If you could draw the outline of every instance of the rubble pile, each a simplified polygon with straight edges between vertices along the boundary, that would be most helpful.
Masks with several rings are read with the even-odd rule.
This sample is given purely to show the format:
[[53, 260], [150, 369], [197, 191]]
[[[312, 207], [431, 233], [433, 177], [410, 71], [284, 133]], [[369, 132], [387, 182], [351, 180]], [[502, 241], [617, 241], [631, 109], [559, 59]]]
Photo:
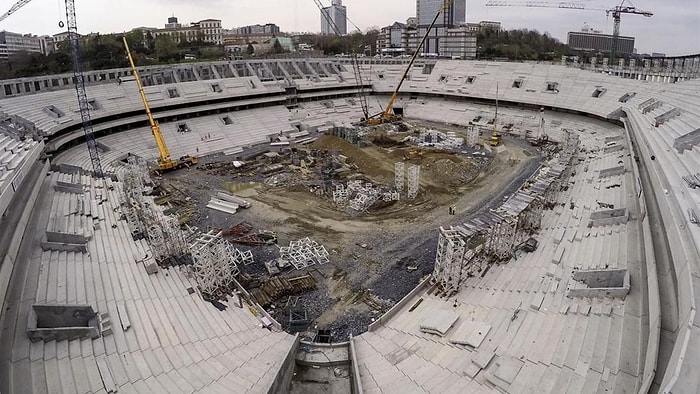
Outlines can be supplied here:
[[365, 212], [376, 202], [380, 200], [385, 202], [396, 201], [400, 200], [400, 193], [393, 191], [385, 192], [381, 189], [377, 188], [371, 183], [364, 183], [358, 180], [351, 180], [346, 185], [338, 184], [333, 192], [333, 200], [337, 205], [348, 206], [352, 209], [359, 212]]
[[446, 133], [435, 130], [427, 130], [422, 132], [419, 136], [410, 138], [411, 142], [415, 143], [420, 146], [427, 147], [431, 147], [439, 149], [459, 149], [464, 143], [464, 138], [459, 137], [453, 132]]

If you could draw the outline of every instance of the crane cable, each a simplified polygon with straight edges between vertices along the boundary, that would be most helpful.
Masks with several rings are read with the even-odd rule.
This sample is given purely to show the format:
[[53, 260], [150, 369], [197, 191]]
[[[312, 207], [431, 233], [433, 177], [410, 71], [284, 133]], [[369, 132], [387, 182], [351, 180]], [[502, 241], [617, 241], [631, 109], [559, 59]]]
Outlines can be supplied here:
[[59, 20], [58, 24], [59, 28], [64, 28], [65, 26], [65, 25], [62, 19], [61, 0], [57, 0], [57, 1]]

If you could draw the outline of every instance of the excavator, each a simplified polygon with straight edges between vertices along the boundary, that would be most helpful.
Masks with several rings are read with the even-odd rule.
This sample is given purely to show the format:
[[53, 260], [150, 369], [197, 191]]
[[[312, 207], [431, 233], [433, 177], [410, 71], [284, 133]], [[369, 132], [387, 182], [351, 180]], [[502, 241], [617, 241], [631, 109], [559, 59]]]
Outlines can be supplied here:
[[197, 157], [192, 155], [186, 155], [176, 159], [172, 158], [166, 144], [158, 123], [153, 117], [148, 104], [142, 84], [134, 63], [128, 44], [126, 37], [123, 37], [123, 41], [133, 74], [139, 90], [152, 133], [155, 139], [160, 155], [156, 163], [156, 167], [151, 170], [157, 174], [183, 168], [188, 168], [198, 163]]
[[398, 95], [399, 91], [421, 49], [441, 13], [445, 11], [453, 2], [455, 0], [445, 0], [442, 7], [440, 8], [429, 26], [412, 56], [401, 78], [387, 104], [382, 112], [366, 118], [362, 120], [361, 124], [369, 126], [385, 123], [394, 123], [402, 120], [402, 114], [396, 113], [392, 113], [392, 109], [395, 101]]

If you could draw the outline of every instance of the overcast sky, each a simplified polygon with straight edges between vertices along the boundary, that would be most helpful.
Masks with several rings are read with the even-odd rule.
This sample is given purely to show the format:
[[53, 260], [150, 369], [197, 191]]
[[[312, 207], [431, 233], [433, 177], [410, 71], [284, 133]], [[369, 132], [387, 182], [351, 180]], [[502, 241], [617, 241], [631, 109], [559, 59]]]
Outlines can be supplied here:
[[[276, 23], [285, 31], [309, 31], [316, 32], [320, 30], [320, 15], [313, 0], [232, 0], [77, 0], [78, 27], [81, 33], [96, 32], [104, 33], [126, 31], [138, 26], [161, 27], [173, 13], [183, 23], [209, 18], [221, 19], [225, 28], [261, 23]], [[670, 55], [676, 55], [700, 53], [700, 0], [636, 0], [633, 4], [640, 9], [653, 11], [654, 17], [622, 14], [621, 34], [637, 37], [635, 45], [641, 53], [661, 52]], [[547, 32], [565, 43], [567, 31], [579, 31], [585, 21], [593, 28], [612, 33], [612, 18], [606, 18], [605, 11], [590, 11], [513, 7], [485, 7], [486, 0], [468, 1], [467, 22], [476, 22], [483, 20], [501, 21], [505, 29], [526, 28]], [[38, 34], [54, 34], [62, 31], [58, 26], [59, 19], [65, 21], [64, 0], [34, 0], [0, 23], [0, 30]], [[363, 30], [373, 26], [382, 27], [415, 15], [415, 0], [344, 0], [343, 4], [348, 6], [348, 18]], [[595, 0], [596, 6], [592, 1], [590, 8], [602, 8], [616, 4], [616, 1]], [[9, 9], [17, 0], [0, 0], [2, 12]], [[326, 6], [331, 0], [320, 0]]]

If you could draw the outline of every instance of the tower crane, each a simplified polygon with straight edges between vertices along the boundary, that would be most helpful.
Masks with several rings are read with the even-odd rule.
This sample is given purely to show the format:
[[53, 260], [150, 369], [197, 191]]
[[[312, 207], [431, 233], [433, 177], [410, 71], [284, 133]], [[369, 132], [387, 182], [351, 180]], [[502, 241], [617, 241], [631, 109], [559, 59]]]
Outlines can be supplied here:
[[614, 60], [617, 54], [619, 33], [620, 31], [621, 14], [625, 13], [630, 14], [634, 14], [641, 15], [647, 17], [653, 16], [653, 13], [649, 11], [640, 10], [633, 6], [624, 6], [624, 0], [623, 0], [621, 4], [611, 9], [606, 10], [606, 14], [608, 15], [612, 14], [613, 20], [613, 39], [611, 55]]
[[[82, 68], [82, 63], [80, 45], [80, 37], [77, 31], [77, 25], [74, 0], [65, 0], [66, 16], [66, 23], [73, 73], [73, 80], [79, 106], [82, 127], [84, 132], [94, 174], [97, 178], [102, 178], [104, 175], [93, 131], [90, 113], [90, 106], [85, 88], [85, 80]], [[0, 21], [4, 20], [32, 0], [20, 0], [12, 6], [8, 12], [0, 16]], [[65, 25], [60, 21], [59, 25], [62, 29]]]
[[620, 28], [621, 14], [635, 14], [647, 17], [653, 16], [652, 12], [638, 9], [633, 6], [624, 6], [625, 0], [619, 5], [609, 9], [593, 8], [586, 7], [586, 4], [573, 2], [557, 2], [535, 1], [520, 1], [498, 0], [490, 0], [485, 5], [490, 7], [499, 6], [538, 7], [582, 10], [597, 11], [605, 11], [607, 15], [612, 15], [613, 19], [613, 37], [611, 51], [611, 58], [616, 58], [617, 54]]
[[0, 16], [0, 21], [2, 21], [11, 15], [25, 5], [31, 1], [32, 0], [21, 0], [17, 2], [10, 8], [10, 10]]
[[85, 80], [82, 68], [82, 63], [80, 45], [80, 37], [77, 31], [77, 25], [74, 0], [65, 0], [68, 37], [70, 48], [75, 88], [78, 102], [82, 125], [94, 173], [98, 178], [102, 178], [104, 175], [93, 131], [90, 113], [90, 106], [85, 88]]
[[364, 123], [368, 125], [374, 125], [386, 122], [391, 122], [400, 120], [403, 116], [391, 113], [393, 105], [398, 95], [400, 89], [421, 49], [440, 15], [447, 9], [450, 7], [454, 0], [444, 0], [442, 7], [438, 11], [430, 24], [413, 54], [401, 78], [387, 104], [382, 112], [365, 119]]
[[153, 117], [148, 104], [142, 84], [134, 63], [127, 41], [126, 36], [123, 36], [123, 41], [128, 59], [143, 103], [150, 127], [160, 154], [155, 170], [156, 173], [161, 173], [185, 167], [189, 167], [195, 164], [199, 161], [196, 156], [188, 155], [183, 156], [176, 160], [172, 158], [166, 144], [158, 123]]
[[[359, 98], [364, 117], [363, 119], [367, 119], [369, 116], [369, 108], [362, 78], [360, 67], [357, 58], [357, 54], [355, 48], [351, 48], [350, 54], [353, 71], [356, 82], [360, 90]], [[322, 15], [337, 36], [341, 38], [342, 34], [338, 26], [320, 1], [321, 0], [314, 0], [315, 3]]]

